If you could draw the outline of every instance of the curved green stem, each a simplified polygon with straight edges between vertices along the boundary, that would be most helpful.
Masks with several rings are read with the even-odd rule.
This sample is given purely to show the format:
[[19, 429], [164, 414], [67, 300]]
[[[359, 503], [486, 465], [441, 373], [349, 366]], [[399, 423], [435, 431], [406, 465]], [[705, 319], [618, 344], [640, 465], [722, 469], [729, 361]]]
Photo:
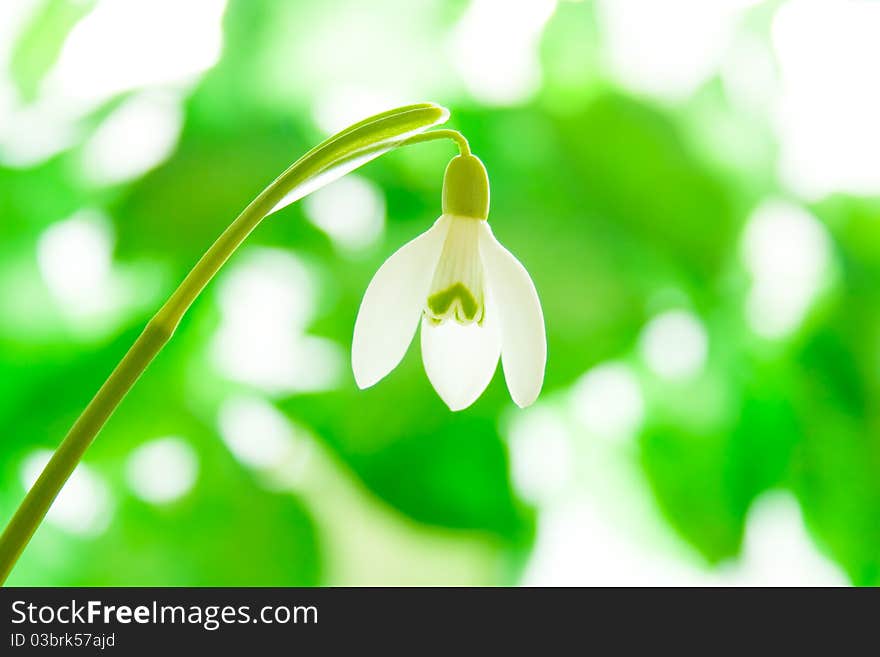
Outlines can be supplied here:
[[182, 317], [207, 284], [253, 230], [268, 214], [303, 197], [373, 159], [400, 146], [441, 138], [454, 139], [462, 151], [468, 150], [466, 140], [458, 132], [450, 130], [424, 131], [446, 120], [449, 115], [446, 109], [429, 102], [400, 108], [368, 118], [334, 135], [304, 155], [254, 199], [212, 245], [146, 327], [74, 424], [29, 491], [0, 538], [0, 585], [4, 582], [57, 495], [106, 421], [152, 360], [171, 338]]
[[407, 145], [441, 139], [449, 139], [456, 142], [461, 155], [470, 155], [471, 153], [468, 141], [460, 132], [449, 129], [438, 129], [416, 135], [405, 140], [401, 145]]

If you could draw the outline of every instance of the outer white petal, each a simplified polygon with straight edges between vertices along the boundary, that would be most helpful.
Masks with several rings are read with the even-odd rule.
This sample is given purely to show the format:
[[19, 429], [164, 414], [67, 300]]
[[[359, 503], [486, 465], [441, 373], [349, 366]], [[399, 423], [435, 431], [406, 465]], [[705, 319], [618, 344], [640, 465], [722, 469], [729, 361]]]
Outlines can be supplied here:
[[426, 373], [436, 392], [452, 411], [458, 411], [468, 407], [482, 394], [494, 374], [499, 358], [501, 347], [500, 336], [493, 315], [492, 300], [488, 298], [483, 326], [475, 324], [462, 325], [450, 320], [438, 325], [432, 324], [427, 318], [423, 318], [421, 332], [422, 357]]
[[365, 388], [373, 385], [393, 370], [404, 356], [411, 341], [426, 300], [429, 286], [447, 233], [449, 221], [442, 215], [429, 230], [406, 244], [389, 257], [373, 277], [364, 295], [354, 327], [352, 350], [352, 368], [358, 387]]
[[502, 350], [502, 363], [508, 388], [515, 403], [522, 408], [534, 403], [542, 387], [546, 362], [547, 345], [543, 315], [535, 287], [528, 273], [521, 263], [497, 241], [487, 223], [481, 221], [480, 248], [490, 293], [494, 301], [500, 327]]

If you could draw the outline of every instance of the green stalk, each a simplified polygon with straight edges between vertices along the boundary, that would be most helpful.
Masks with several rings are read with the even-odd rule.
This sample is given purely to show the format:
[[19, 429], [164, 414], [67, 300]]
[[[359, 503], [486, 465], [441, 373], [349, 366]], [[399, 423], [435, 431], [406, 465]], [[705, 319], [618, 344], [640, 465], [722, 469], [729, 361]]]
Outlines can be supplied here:
[[102, 427], [145, 369], [173, 335], [182, 317], [207, 284], [259, 223], [276, 208], [295, 201], [377, 157], [402, 145], [444, 138], [454, 139], [464, 153], [467, 149], [467, 141], [457, 131], [443, 130], [422, 134], [426, 130], [447, 120], [449, 113], [445, 108], [429, 103], [424, 103], [400, 108], [370, 117], [338, 133], [314, 148], [293, 164], [249, 204], [208, 250], [146, 327], [74, 424], [26, 496], [0, 538], [0, 586], [4, 582], [63, 486]]

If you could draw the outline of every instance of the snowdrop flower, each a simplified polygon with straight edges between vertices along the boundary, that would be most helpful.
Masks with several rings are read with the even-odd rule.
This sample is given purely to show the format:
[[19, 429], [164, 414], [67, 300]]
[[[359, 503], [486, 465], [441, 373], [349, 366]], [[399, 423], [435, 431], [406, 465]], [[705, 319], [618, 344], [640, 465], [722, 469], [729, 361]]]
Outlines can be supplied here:
[[442, 214], [431, 228], [399, 249], [380, 267], [367, 288], [355, 323], [352, 351], [353, 374], [360, 389], [372, 386], [399, 365], [421, 320], [421, 349], [425, 372], [436, 391], [453, 412], [467, 408], [482, 394], [493, 376], [500, 356], [510, 395], [521, 408], [533, 404], [542, 387], [546, 358], [546, 340], [542, 310], [533, 282], [522, 264], [496, 240], [487, 222], [489, 206], [489, 186], [487, 173], [479, 158], [467, 153], [455, 157], [446, 168], [443, 189]]

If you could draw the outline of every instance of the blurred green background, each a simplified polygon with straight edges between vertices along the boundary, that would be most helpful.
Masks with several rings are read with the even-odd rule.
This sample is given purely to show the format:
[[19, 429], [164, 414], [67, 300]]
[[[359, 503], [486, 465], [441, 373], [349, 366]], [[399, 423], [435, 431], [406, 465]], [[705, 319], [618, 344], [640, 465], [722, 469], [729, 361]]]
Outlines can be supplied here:
[[331, 132], [381, 109], [428, 99], [445, 105], [491, 173], [493, 231], [528, 267], [542, 298], [550, 355], [544, 393], [530, 410], [515, 409], [499, 372], [482, 398], [467, 411], [451, 414], [429, 386], [415, 343], [399, 369], [371, 390], [357, 391], [348, 362], [352, 328], [361, 295], [375, 270], [395, 248], [427, 228], [439, 212], [441, 174], [454, 149], [440, 141], [393, 152], [266, 220], [196, 303], [171, 342], [114, 415], [62, 493], [9, 581], [16, 585], [698, 584], [880, 584], [880, 86], [880, 3], [869, 0], [750, 1], [358, 0], [3, 0], [0, 17], [0, 518], [9, 518], [49, 454], [148, 319], [219, 232], [281, 170]]

